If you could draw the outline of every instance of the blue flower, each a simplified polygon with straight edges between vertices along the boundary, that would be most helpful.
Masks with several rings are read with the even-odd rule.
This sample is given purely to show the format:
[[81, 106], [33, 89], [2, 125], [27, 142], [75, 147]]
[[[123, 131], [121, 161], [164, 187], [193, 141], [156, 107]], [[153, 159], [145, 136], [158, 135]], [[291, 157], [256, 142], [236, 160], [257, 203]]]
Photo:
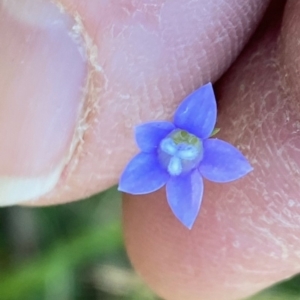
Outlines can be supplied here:
[[174, 117], [174, 122], [160, 121], [141, 124], [135, 128], [135, 136], [137, 144], [141, 151], [129, 163], [121, 176], [119, 183], [119, 191], [137, 195], [151, 193], [166, 185], [166, 193], [168, 204], [175, 215], [187, 228], [191, 229], [199, 212], [203, 195], [203, 178], [220, 183], [224, 183], [236, 180], [250, 172], [252, 168], [247, 160], [239, 150], [225, 141], [215, 138], [209, 138], [213, 135], [217, 114], [217, 107], [212, 84], [208, 83], [191, 94], [179, 105]]

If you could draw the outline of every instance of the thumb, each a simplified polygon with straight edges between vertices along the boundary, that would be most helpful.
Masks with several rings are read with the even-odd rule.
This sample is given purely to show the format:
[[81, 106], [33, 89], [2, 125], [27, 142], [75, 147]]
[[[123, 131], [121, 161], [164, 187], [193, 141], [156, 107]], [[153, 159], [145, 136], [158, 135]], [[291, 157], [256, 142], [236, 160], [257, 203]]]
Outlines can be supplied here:
[[168, 118], [180, 100], [195, 88], [208, 81], [214, 81], [222, 75], [239, 53], [260, 20], [268, 1], [244, 1], [242, 6], [236, 1], [158, 1], [147, 3], [125, 0], [120, 3], [101, 1], [85, 2], [78, 0], [49, 1], [45, 0], [1, 1], [0, 8], [0, 63], [2, 67], [0, 71], [0, 132], [2, 139], [0, 147], [0, 205], [7, 205], [34, 200], [33, 204], [61, 203], [82, 198], [104, 189], [116, 183], [122, 169], [135, 150], [132, 137], [132, 127], [142, 121]]
[[83, 94], [80, 89], [84, 86], [87, 74], [87, 67], [70, 35], [72, 23], [72, 17], [60, 13], [56, 7], [48, 1], [16, 1], [1, 1], [0, 8], [0, 36], [1, 40], [0, 49], [0, 134], [1, 138], [0, 149], [0, 205], [7, 205], [13, 204], [38, 197], [54, 188], [58, 181], [67, 162], [79, 114], [83, 99]]

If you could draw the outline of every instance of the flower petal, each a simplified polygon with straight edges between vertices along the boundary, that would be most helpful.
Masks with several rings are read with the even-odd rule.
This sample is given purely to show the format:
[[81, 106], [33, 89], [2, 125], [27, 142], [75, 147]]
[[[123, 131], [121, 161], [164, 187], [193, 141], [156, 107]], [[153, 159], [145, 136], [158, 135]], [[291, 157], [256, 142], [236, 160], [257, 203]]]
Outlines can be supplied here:
[[249, 162], [239, 150], [230, 144], [224, 141], [217, 139], [208, 139], [204, 141], [203, 140], [204, 156], [199, 166], [199, 170], [202, 176], [211, 181], [223, 183], [232, 181], [238, 179], [242, 177], [248, 173], [253, 170]]
[[181, 222], [184, 225], [188, 228], [191, 229], [199, 212], [202, 200], [203, 192], [203, 182], [202, 178], [197, 170], [192, 171], [194, 172], [179, 176], [171, 177], [166, 186], [167, 198], [169, 204], [172, 210], [175, 215]]
[[145, 194], [153, 192], [159, 189], [164, 186], [169, 178], [168, 172], [162, 168], [155, 154], [142, 152], [135, 156], [129, 163], [126, 167], [120, 179], [118, 189], [120, 191], [132, 194]]
[[168, 135], [175, 128], [173, 124], [174, 123], [163, 121], [159, 121], [157, 122], [150, 122], [146, 123], [136, 126], [135, 131], [135, 137], [138, 147], [144, 152], [151, 152], [155, 150], [159, 145], [160, 141]]
[[174, 123], [177, 127], [185, 130], [197, 136], [202, 139], [208, 138], [213, 131], [216, 122], [217, 110], [216, 101], [212, 85], [210, 82], [192, 93], [180, 104], [175, 114], [174, 119]]

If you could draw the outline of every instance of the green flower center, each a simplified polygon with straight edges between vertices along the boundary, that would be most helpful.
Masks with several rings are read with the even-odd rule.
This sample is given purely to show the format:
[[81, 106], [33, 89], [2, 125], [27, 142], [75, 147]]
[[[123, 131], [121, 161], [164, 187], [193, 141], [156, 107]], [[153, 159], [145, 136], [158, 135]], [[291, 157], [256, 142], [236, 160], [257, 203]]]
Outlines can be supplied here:
[[172, 131], [168, 136], [161, 141], [158, 153], [159, 160], [161, 163], [168, 171], [172, 176], [177, 176], [181, 174], [186, 173], [196, 168], [203, 157], [203, 149], [202, 142], [199, 138], [192, 134], [184, 130], [178, 129]]

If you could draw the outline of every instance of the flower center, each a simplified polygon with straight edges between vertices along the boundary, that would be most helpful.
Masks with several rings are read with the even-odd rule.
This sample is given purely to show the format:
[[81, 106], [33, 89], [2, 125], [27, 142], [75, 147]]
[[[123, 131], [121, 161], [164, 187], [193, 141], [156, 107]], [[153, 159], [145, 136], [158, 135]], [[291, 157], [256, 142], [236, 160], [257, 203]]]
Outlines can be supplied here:
[[194, 135], [184, 130], [177, 129], [173, 131], [161, 141], [158, 152], [158, 157], [161, 164], [168, 170], [169, 174], [173, 176], [177, 176], [183, 173], [186, 173], [197, 167], [199, 163], [203, 157], [203, 150], [202, 141]]

